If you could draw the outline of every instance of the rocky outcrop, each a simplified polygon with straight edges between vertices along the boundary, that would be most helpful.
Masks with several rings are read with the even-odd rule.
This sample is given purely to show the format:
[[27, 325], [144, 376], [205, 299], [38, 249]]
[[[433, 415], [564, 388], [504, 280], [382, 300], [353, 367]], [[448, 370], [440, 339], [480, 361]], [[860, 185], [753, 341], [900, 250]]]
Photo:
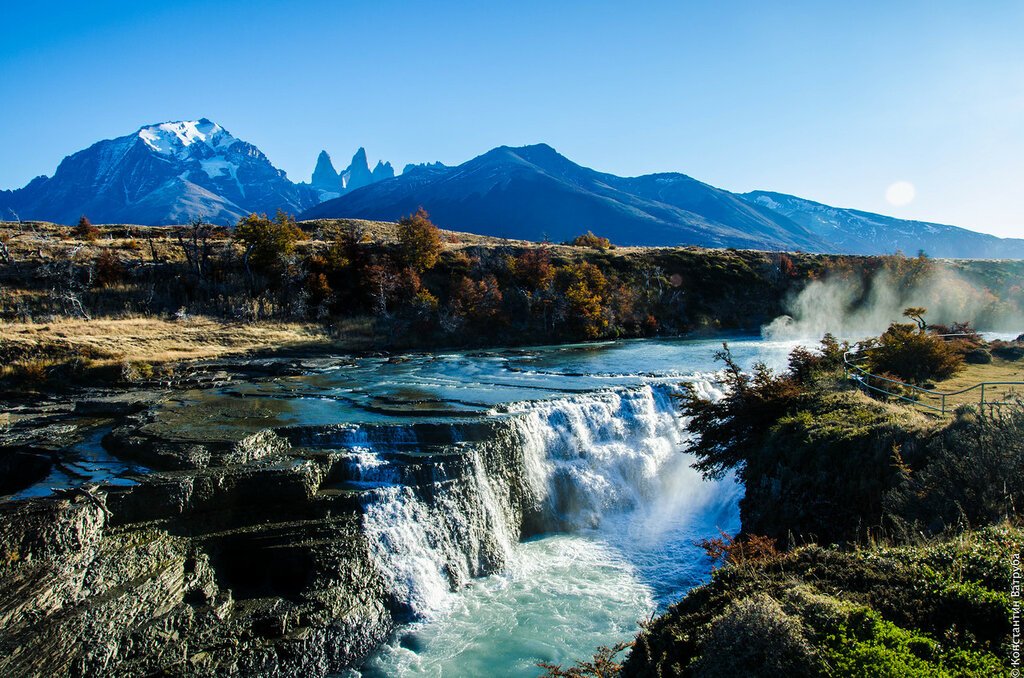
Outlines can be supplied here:
[[371, 172], [365, 149], [360, 147], [354, 155], [348, 167], [339, 172], [334, 167], [330, 157], [326, 151], [321, 151], [313, 173], [310, 186], [317, 191], [321, 201], [335, 198], [357, 189], [395, 176], [394, 170], [390, 162], [379, 161]]
[[393, 167], [390, 162], [378, 161], [372, 172], [372, 178], [374, 182], [392, 178], [396, 175]]
[[105, 477], [62, 479], [64, 488], [42, 497], [58, 475], [39, 483], [28, 473], [16, 478], [17, 499], [0, 503], [0, 676], [177, 675], [327, 676], [359, 665], [403, 623], [441, 609], [451, 591], [509, 566], [521, 538], [546, 531], [592, 527], [610, 513], [629, 510], [657, 495], [658, 473], [681, 442], [680, 422], [671, 388], [641, 385], [503, 405], [489, 411], [424, 409], [418, 399], [385, 414], [368, 407], [370, 423], [323, 424], [321, 415], [303, 415], [310, 402], [300, 381], [233, 388], [126, 394], [18, 411], [7, 429], [0, 429], [0, 459], [17, 450], [39, 450], [50, 471], [103, 460], [112, 471]]
[[321, 192], [326, 193], [340, 194], [342, 188], [339, 174], [335, 169], [329, 155], [326, 151], [321, 151], [318, 157], [311, 181], [311, 186]]
[[[420, 612], [418, 588], [409, 586], [387, 517], [392, 510], [414, 510], [426, 538], [408, 529], [411, 545], [437, 561], [440, 589], [449, 590], [503, 567], [514, 542], [537, 526], [537, 497], [522, 483], [524, 459], [514, 454], [515, 430], [507, 421], [393, 426], [303, 426], [220, 430], [205, 425], [202, 406], [182, 412], [158, 402], [140, 412], [118, 411], [103, 446], [120, 459], [136, 461], [152, 470], [128, 486], [86, 484], [48, 496], [0, 503], [0, 676], [209, 675], [326, 676], [360, 664], [392, 633], [396, 624]], [[70, 407], [48, 412], [47, 417], [67, 417], [64, 442], [87, 437]], [[7, 437], [42, 448], [39, 440], [26, 439], [27, 419]], [[377, 451], [373, 464], [363, 464], [358, 450], [370, 443]], [[37, 479], [23, 474], [18, 481], [25, 487]], [[60, 459], [57, 447], [42, 456]]]
[[[0, 504], [0, 600], [0, 673], [9, 676], [50, 675], [326, 675], [362, 661], [390, 632], [394, 623], [384, 581], [370, 558], [361, 528], [359, 503], [350, 494], [319, 491], [333, 475], [331, 458], [297, 458], [282, 454], [288, 447], [269, 433], [245, 438], [224, 454], [205, 457], [223, 465], [155, 472], [131, 488], [85, 486], [57, 496]], [[168, 448], [154, 460], [169, 458]], [[128, 457], [135, 448], [119, 449]], [[130, 438], [123, 432], [112, 441]]]

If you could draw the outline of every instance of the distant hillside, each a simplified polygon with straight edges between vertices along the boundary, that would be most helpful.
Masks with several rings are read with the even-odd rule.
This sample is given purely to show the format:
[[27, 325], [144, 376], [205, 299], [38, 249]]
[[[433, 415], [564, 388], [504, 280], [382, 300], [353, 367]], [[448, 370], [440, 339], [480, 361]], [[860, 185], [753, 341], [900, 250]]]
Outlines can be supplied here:
[[453, 168], [435, 165], [414, 167], [401, 176], [363, 188], [313, 207], [300, 216], [305, 219], [338, 217], [395, 220], [423, 205], [443, 228], [503, 237], [565, 241], [589, 229], [621, 245], [670, 245], [691, 244], [716, 247], [831, 251], [829, 244], [789, 218], [681, 174], [662, 174], [633, 178], [623, 178], [585, 168], [566, 159], [549, 146], [543, 144], [518, 148], [500, 147]]
[[867, 254], [885, 254], [900, 250], [910, 255], [924, 249], [930, 256], [955, 258], [1024, 258], [1024, 239], [1000, 238], [949, 225], [900, 219], [858, 210], [838, 208], [789, 195], [765, 191], [755, 191], [739, 196], [753, 204], [768, 208], [798, 223], [840, 252]]

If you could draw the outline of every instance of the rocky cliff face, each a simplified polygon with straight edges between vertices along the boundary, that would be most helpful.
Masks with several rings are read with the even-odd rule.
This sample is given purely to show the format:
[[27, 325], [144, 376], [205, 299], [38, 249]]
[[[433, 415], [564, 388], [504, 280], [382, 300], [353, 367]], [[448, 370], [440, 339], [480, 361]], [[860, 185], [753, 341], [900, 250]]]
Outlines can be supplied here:
[[372, 171], [370, 170], [365, 149], [360, 147], [354, 155], [348, 167], [340, 172], [335, 169], [327, 151], [321, 151], [309, 185], [318, 192], [319, 201], [332, 199], [362, 187], [394, 177], [394, 170], [390, 163], [379, 161]]
[[329, 154], [325, 151], [321, 151], [318, 157], [311, 179], [311, 186], [323, 195], [340, 195], [341, 187], [340, 177], [338, 173], [335, 169]]
[[[203, 413], [154, 404], [132, 414], [119, 406], [103, 445], [120, 459], [133, 461], [151, 470], [144, 475], [132, 475], [129, 487], [89, 484], [48, 496], [0, 503], [0, 672], [4, 675], [188, 675], [325, 676], [359, 664], [393, 631], [395, 624], [424, 612], [427, 598], [466, 584], [469, 578], [497, 571], [524, 530], [536, 525], [537, 497], [522, 483], [524, 459], [512, 450], [509, 423], [421, 424], [406, 426], [309, 426], [220, 430], [204, 425]], [[0, 450], [2, 460], [28, 456], [43, 464], [63, 464], [58, 450], [102, 420], [81, 419], [82, 407], [26, 418], [7, 432]], [[438, 566], [435, 576], [419, 581], [404, 570], [409, 549], [427, 549]], [[34, 483], [40, 474], [32, 465], [12, 464], [11, 491]], [[109, 404], [99, 403], [90, 410], [112, 414]], [[374, 448], [372, 463], [367, 461], [367, 445]]]
[[[328, 456], [290, 456], [287, 442], [266, 432], [228, 443], [218, 442], [207, 448], [190, 440], [159, 444], [164, 459], [178, 453], [178, 471], [156, 471], [131, 488], [85, 487], [58, 496], [3, 504], [0, 546], [5, 559], [0, 574], [0, 598], [7, 602], [0, 611], [0, 672], [9, 676], [50, 675], [324, 675], [357, 663], [391, 632], [393, 616], [381, 575], [368, 556], [358, 503], [350, 493], [326, 490], [338, 470]], [[142, 419], [118, 427], [111, 446], [126, 457], [149, 447], [148, 435], [139, 431]]]

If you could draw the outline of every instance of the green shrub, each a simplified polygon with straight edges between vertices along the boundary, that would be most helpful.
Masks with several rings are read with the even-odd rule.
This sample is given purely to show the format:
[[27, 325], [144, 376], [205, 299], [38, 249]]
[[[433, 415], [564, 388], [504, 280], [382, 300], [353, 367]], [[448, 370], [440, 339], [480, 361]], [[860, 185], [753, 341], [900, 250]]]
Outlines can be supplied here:
[[963, 358], [950, 343], [937, 336], [920, 330], [913, 325], [900, 323], [893, 323], [868, 350], [869, 371], [876, 374], [891, 373], [911, 383], [920, 384], [928, 381], [945, 379], [957, 373], [963, 367]]
[[796, 347], [790, 354], [788, 364], [790, 375], [800, 383], [807, 384], [825, 378], [836, 377], [844, 368], [844, 359], [846, 352], [850, 350], [849, 342], [839, 342], [830, 332], [822, 338], [817, 351], [801, 346]]
[[981, 409], [966, 408], [957, 412], [957, 418], [929, 444], [926, 455], [927, 463], [917, 471], [905, 475], [901, 484], [886, 497], [889, 514], [901, 517], [906, 529], [911, 532], [923, 530], [937, 532], [954, 526], [965, 527], [992, 524], [1004, 519], [1018, 517], [1024, 504], [1024, 407], [1017, 405]]
[[826, 638], [823, 658], [831, 668], [832, 675], [845, 676], [877, 676], [894, 678], [995, 676], [1004, 673], [1004, 668], [997, 657], [988, 652], [957, 649], [945, 651], [940, 643], [922, 634], [901, 628], [890, 622], [883, 620], [878, 613], [863, 607], [854, 607], [837, 629]]
[[276, 272], [281, 266], [285, 257], [291, 254], [295, 249], [296, 244], [304, 235], [303, 231], [298, 227], [293, 218], [279, 210], [274, 219], [270, 220], [264, 215], [251, 214], [238, 222], [234, 232], [234, 238], [245, 245], [245, 261], [255, 270], [262, 273]]
[[712, 622], [700, 655], [690, 667], [694, 674], [703, 678], [732, 678], [736, 676], [820, 676], [822, 667], [805, 635], [800, 620], [786, 613], [775, 599], [765, 593], [757, 593], [734, 603]]

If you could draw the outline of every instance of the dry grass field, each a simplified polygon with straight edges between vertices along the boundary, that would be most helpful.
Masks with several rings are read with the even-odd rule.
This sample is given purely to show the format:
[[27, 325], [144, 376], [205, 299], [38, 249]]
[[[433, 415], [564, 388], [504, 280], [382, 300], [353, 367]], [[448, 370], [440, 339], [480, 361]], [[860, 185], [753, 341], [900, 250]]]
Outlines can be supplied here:
[[0, 322], [0, 341], [11, 344], [16, 353], [26, 352], [17, 349], [38, 346], [66, 348], [68, 353], [92, 356], [98, 362], [144, 361], [151, 364], [221, 357], [257, 351], [295, 348], [312, 344], [325, 345], [334, 343], [322, 326], [296, 323], [233, 323], [201, 317], [179, 320], [170, 320], [158, 318], [80, 319], [63, 318], [48, 322]]
[[[988, 364], [967, 364], [957, 375], [936, 384], [936, 391], [958, 394], [947, 397], [947, 405], [976, 404], [980, 402], [981, 394], [980, 388], [975, 388], [962, 393], [956, 393], [985, 382], [991, 383], [986, 386], [985, 402], [1002, 401], [1018, 398], [1024, 399], [1024, 360], [1011, 361], [996, 357]], [[1015, 384], [1004, 384], [996, 385], [991, 382], [1018, 382]]]

